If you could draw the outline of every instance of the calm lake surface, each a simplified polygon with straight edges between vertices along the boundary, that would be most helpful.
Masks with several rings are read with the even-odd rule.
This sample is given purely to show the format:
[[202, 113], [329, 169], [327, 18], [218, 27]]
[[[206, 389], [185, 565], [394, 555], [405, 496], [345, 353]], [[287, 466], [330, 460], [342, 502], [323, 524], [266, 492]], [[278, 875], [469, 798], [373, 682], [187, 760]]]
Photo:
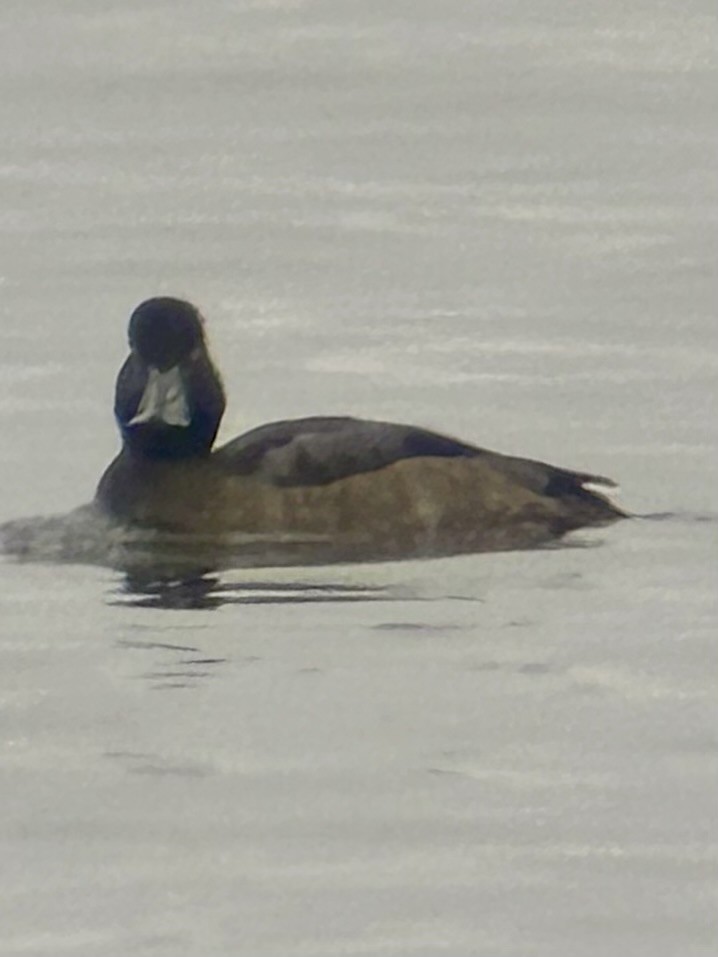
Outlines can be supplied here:
[[96, 564], [53, 562], [53, 549], [0, 560], [0, 949], [1, 955], [190, 955], [472, 957], [714, 957], [718, 951], [718, 700], [716, 567], [718, 559], [718, 328], [715, 318], [715, 26], [708, 2], [606, 3], [326, 0], [122, 0], [4, 0], [0, 44], [2, 156], [0, 160], [0, 521], [67, 512], [88, 501], [118, 442], [110, 406], [129, 313], [141, 299], [161, 293], [189, 297], [202, 308], [230, 399], [221, 440], [270, 419], [330, 412], [413, 422], [504, 451], [613, 476], [622, 483], [622, 504], [641, 517], [537, 551], [388, 564], [236, 569], [164, 588]]

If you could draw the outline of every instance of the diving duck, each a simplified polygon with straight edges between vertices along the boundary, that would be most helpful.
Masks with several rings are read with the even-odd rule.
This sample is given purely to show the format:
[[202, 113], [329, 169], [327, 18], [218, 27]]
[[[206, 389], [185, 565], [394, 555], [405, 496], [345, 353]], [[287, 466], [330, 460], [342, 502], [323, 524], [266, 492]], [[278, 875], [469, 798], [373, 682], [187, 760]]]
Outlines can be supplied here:
[[114, 411], [122, 437], [122, 449], [101, 478], [95, 498], [100, 508], [121, 523], [221, 541], [236, 534], [334, 543], [353, 558], [411, 557], [531, 547], [551, 541], [578, 527], [608, 524], [626, 515], [592, 486], [616, 487], [610, 479], [491, 451], [421, 427], [342, 416], [321, 416], [279, 421], [255, 428], [214, 450], [213, 445], [226, 404], [222, 381], [209, 354], [201, 314], [189, 301], [159, 296], [139, 304], [129, 321], [129, 354], [117, 377]]

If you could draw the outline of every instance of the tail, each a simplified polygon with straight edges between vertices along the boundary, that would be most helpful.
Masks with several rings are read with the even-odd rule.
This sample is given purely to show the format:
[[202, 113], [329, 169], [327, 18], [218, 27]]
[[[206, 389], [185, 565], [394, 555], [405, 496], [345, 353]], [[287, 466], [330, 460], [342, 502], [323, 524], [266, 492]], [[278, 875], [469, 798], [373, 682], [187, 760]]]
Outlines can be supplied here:
[[618, 484], [607, 477], [548, 467], [550, 471], [543, 493], [550, 497], [560, 499], [567, 503], [575, 501], [595, 513], [594, 521], [598, 523], [609, 522], [629, 517], [627, 513], [612, 502], [601, 489], [605, 488], [616, 489]]
[[510, 476], [535, 493], [555, 499], [564, 504], [569, 511], [575, 511], [577, 524], [602, 524], [629, 517], [627, 513], [614, 504], [604, 493], [589, 486], [614, 489], [618, 487], [616, 482], [605, 476], [568, 470], [537, 461], [492, 453], [491, 464], [498, 470]]

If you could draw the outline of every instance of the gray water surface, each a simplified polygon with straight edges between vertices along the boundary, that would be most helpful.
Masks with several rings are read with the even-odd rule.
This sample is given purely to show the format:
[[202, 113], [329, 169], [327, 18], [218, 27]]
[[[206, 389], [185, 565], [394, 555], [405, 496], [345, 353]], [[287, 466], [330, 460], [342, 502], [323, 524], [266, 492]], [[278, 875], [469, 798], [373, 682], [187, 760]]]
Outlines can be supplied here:
[[389, 564], [227, 569], [172, 583], [39, 553], [0, 564], [0, 953], [10, 955], [378, 955], [476, 957], [713, 957], [718, 952], [716, 634], [718, 334], [715, 319], [715, 23], [708, 3], [373, 2], [6, 0], [1, 13], [0, 308], [0, 522], [67, 513], [87, 502], [118, 444], [111, 411], [114, 376], [124, 356], [126, 317], [139, 300], [162, 292], [189, 297], [201, 307], [231, 401], [220, 439], [274, 418], [342, 412], [420, 424], [499, 450], [609, 475], [622, 483], [622, 504], [642, 518], [572, 536], [562, 546], [534, 551]]

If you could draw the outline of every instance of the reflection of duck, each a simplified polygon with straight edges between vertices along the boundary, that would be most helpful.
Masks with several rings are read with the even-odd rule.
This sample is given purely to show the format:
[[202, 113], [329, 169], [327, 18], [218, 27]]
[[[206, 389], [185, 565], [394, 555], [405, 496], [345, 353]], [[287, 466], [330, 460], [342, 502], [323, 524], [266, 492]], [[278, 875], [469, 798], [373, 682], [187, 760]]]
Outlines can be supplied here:
[[124, 445], [101, 479], [96, 498], [102, 508], [120, 521], [214, 538], [233, 532], [314, 538], [363, 549], [367, 556], [404, 556], [527, 547], [559, 536], [574, 528], [611, 522], [625, 514], [586, 484], [615, 485], [610, 480], [484, 450], [443, 435], [409, 426], [343, 417], [316, 417], [272, 423], [253, 429], [212, 453], [211, 449], [225, 406], [222, 384], [207, 351], [201, 316], [194, 306], [182, 300], [164, 297], [147, 300], [135, 309], [129, 324], [130, 353], [117, 378], [115, 410]]

